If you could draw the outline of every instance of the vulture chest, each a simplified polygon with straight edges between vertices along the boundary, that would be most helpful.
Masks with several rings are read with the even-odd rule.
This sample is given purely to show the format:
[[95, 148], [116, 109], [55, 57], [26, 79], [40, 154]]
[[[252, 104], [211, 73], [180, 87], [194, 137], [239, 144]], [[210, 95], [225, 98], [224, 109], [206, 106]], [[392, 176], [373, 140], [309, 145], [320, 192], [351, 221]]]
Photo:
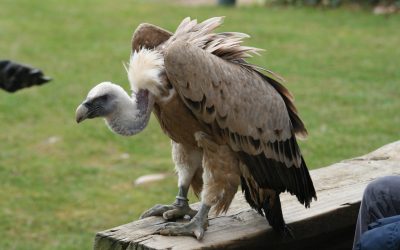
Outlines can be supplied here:
[[176, 94], [167, 102], [156, 102], [154, 106], [154, 113], [162, 128], [165, 134], [166, 134], [175, 142], [193, 146], [197, 148], [197, 143], [194, 137], [194, 133], [198, 131], [208, 132], [207, 127], [201, 124], [194, 116], [191, 112], [185, 105], [178, 95]]

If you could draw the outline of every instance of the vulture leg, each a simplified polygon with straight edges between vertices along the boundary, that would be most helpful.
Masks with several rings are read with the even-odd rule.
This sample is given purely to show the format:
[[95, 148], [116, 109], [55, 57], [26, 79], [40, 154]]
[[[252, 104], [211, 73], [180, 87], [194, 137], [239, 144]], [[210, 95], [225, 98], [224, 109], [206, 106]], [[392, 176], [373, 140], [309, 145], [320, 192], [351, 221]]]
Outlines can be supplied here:
[[197, 211], [190, 208], [187, 196], [190, 185], [196, 174], [201, 167], [202, 153], [198, 148], [188, 147], [178, 143], [172, 141], [172, 152], [173, 158], [179, 178], [178, 183], [179, 190], [175, 202], [171, 205], [156, 205], [152, 208], [143, 213], [140, 218], [145, 218], [151, 216], [163, 216], [167, 220], [172, 220], [182, 218], [186, 215], [190, 216], [191, 219], [196, 215]]
[[166, 224], [161, 228], [159, 230], [160, 235], [188, 236], [195, 236], [199, 240], [201, 240], [208, 225], [208, 214], [211, 206], [202, 203], [202, 204], [198, 212], [189, 223], [185, 224], [172, 222]]
[[140, 217], [141, 219], [152, 216], [163, 216], [163, 218], [167, 220], [171, 220], [175, 219], [182, 218], [186, 215], [190, 216], [192, 218], [196, 215], [197, 211], [190, 208], [187, 197], [188, 187], [179, 187], [179, 191], [176, 197], [176, 201], [171, 205], [162, 205], [158, 204], [143, 213]]
[[198, 240], [202, 239], [208, 224], [208, 214], [211, 206], [217, 215], [218, 214], [227, 210], [238, 188], [240, 181], [240, 176], [239, 161], [229, 147], [225, 145], [219, 145], [214, 142], [210, 136], [202, 132], [198, 132], [194, 135], [198, 143], [199, 147], [203, 148], [203, 159], [202, 163], [203, 167], [203, 179], [204, 183], [201, 197], [202, 201], [200, 209], [193, 219], [187, 224], [173, 223], [169, 223], [159, 230], [159, 233], [163, 235], [190, 235], [195, 236]]

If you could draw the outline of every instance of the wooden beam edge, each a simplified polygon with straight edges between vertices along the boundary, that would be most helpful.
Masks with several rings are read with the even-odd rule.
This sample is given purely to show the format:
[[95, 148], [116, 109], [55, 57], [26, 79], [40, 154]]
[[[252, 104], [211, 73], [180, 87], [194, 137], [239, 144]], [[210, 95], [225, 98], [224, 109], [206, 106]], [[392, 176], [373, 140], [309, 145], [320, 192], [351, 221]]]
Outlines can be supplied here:
[[[314, 229], [322, 226], [325, 232], [345, 228], [355, 222], [363, 188], [371, 180], [377, 177], [390, 174], [400, 174], [400, 141], [387, 145], [366, 155], [334, 164], [328, 167], [311, 171], [313, 177], [320, 181], [317, 186], [318, 192], [329, 195], [331, 191], [333, 196], [335, 188], [351, 190], [357, 187], [355, 194], [358, 198], [348, 201], [344, 200], [342, 204], [338, 204], [330, 210], [320, 213], [316, 213], [312, 216], [288, 222], [295, 232], [302, 232], [302, 238], [312, 238], [319, 232]], [[266, 247], [265, 242], [269, 242], [268, 249], [284, 249], [296, 243], [297, 239], [281, 239], [272, 231], [265, 219], [257, 215], [249, 206], [246, 210], [241, 205], [245, 202], [241, 194], [237, 194], [228, 215], [210, 219], [210, 224], [221, 222], [235, 224], [235, 217], [246, 214], [245, 218], [253, 218], [252, 222], [262, 224], [260, 228], [242, 237], [224, 241], [207, 243], [207, 236], [201, 243], [190, 237], [168, 237], [157, 235], [153, 235], [155, 228], [165, 221], [155, 217], [133, 222], [97, 233], [95, 239], [94, 250], [126, 249], [212, 249], [223, 247], [235, 248], [246, 247]], [[342, 175], [348, 178], [337, 182], [330, 180], [329, 168], [333, 170], [338, 176]], [[362, 175], [367, 169], [371, 176], [358, 182], [354, 176]], [[291, 198], [285, 196], [282, 200], [283, 206], [291, 202]], [[211, 234], [212, 224], [206, 234]], [[316, 210], [321, 209], [317, 202]], [[242, 225], [243, 229], [247, 227]]]

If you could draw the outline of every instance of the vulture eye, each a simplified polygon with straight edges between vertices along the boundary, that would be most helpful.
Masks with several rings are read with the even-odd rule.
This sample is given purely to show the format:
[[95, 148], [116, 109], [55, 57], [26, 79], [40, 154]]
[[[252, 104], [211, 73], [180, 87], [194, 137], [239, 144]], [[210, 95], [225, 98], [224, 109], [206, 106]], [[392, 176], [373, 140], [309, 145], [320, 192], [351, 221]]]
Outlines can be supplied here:
[[106, 95], [99, 96], [97, 99], [100, 101], [105, 102], [109, 99], [109, 95], [105, 94]]

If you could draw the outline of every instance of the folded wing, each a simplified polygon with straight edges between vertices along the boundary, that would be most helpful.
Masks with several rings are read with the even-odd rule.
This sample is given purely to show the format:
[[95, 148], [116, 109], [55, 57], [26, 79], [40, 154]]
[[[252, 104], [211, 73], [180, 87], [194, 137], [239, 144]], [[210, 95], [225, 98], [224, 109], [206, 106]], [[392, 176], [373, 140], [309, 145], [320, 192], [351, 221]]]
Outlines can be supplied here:
[[165, 68], [168, 77], [186, 105], [196, 117], [200, 121], [208, 125], [220, 139], [226, 142], [238, 155], [246, 166], [259, 187], [274, 189], [279, 193], [286, 191], [296, 195], [300, 202], [308, 206], [315, 192], [311, 179], [295, 138], [295, 133], [306, 133], [305, 127], [297, 115], [290, 95], [284, 87], [274, 80], [260, 73], [252, 67], [247, 67], [241, 62], [230, 62], [184, 41], [176, 40], [168, 45], [165, 49]]

